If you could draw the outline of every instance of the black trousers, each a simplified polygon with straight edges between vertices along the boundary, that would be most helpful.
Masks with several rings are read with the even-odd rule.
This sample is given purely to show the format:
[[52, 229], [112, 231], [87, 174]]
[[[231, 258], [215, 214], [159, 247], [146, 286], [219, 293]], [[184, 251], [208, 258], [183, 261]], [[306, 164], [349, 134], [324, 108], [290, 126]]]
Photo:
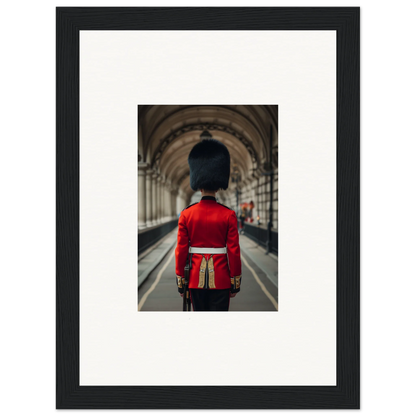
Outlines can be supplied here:
[[192, 306], [194, 311], [229, 311], [230, 295], [230, 289], [190, 289]]

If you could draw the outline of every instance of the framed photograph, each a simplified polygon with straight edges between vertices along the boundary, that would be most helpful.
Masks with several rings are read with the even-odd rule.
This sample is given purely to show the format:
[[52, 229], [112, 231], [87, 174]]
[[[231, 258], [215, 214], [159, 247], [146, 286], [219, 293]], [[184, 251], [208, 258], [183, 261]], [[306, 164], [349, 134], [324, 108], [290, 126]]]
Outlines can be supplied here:
[[[160, 311], [239, 312], [255, 312], [278, 311], [278, 148], [279, 114], [277, 105], [138, 105], [138, 312]], [[188, 262], [189, 269], [185, 280], [185, 267]], [[240, 289], [244, 275], [244, 290]]]
[[[360, 405], [360, 323], [359, 319], [360, 233], [360, 8], [211, 7], [61, 8], [56, 9], [57, 105], [56, 215], [57, 219], [56, 252], [56, 408], [66, 409], [358, 409]], [[179, 259], [174, 249], [180, 246], [182, 215], [203, 204], [214, 204], [222, 215], [236, 219], [236, 236], [241, 248], [242, 271], [241, 290], [228, 302], [227, 311], [184, 313], [177, 285]], [[224, 144], [230, 153], [230, 174], [226, 185], [204, 186], [193, 183], [191, 148], [207, 141]], [[218, 263], [203, 263], [200, 256], [192, 278], [210, 290], [220, 283], [213, 271]]]

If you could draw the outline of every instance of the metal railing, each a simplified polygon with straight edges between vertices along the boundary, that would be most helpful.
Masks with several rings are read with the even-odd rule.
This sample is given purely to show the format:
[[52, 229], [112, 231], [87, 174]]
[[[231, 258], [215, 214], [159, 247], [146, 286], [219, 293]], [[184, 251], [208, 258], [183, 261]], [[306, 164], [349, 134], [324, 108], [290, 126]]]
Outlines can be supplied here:
[[178, 219], [175, 219], [168, 222], [160, 224], [161, 225], [154, 226], [148, 229], [140, 230], [138, 233], [138, 255], [156, 243], [176, 227], [178, 226]]
[[[260, 225], [260, 226], [250, 223], [245, 222], [244, 225], [244, 235], [254, 241], [259, 245], [265, 249], [267, 249], [268, 231], [267, 226]], [[272, 240], [271, 249], [272, 253], [278, 255], [278, 232], [272, 230]]]

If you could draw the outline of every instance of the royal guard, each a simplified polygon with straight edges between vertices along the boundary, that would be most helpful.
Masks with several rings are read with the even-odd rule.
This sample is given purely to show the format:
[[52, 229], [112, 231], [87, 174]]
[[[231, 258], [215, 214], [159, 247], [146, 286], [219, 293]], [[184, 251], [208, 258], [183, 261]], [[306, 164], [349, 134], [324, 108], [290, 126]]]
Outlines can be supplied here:
[[216, 192], [220, 189], [227, 190], [230, 173], [230, 155], [226, 146], [217, 140], [210, 138], [201, 141], [193, 147], [188, 157], [188, 162], [190, 169], [190, 186], [195, 191], [200, 190], [202, 195], [200, 202], [192, 204], [182, 210], [179, 219], [177, 245], [175, 252], [176, 264], [176, 279], [179, 293], [183, 296], [185, 276], [184, 269], [187, 262], [189, 263], [189, 287], [192, 306], [194, 311], [229, 311], [230, 297], [235, 297], [240, 290], [241, 280], [241, 264], [239, 238], [236, 213], [231, 209], [217, 202], [215, 196]]

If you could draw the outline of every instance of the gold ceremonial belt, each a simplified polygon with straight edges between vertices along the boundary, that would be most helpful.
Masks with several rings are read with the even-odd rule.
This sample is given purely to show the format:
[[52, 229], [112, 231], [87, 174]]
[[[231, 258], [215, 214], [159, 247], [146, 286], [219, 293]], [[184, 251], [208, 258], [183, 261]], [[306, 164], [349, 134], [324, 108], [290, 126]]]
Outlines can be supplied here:
[[209, 248], [193, 247], [189, 247], [189, 253], [206, 254], [225, 254], [227, 253], [227, 249], [226, 247], [216, 248]]

